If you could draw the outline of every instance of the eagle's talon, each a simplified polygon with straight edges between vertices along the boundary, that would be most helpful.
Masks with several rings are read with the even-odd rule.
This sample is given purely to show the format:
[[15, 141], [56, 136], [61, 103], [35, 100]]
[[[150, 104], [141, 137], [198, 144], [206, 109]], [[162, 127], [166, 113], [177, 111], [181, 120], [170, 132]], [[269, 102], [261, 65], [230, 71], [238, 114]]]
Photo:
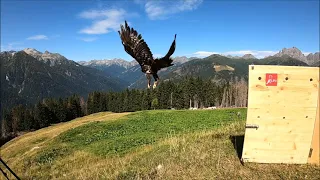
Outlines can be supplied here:
[[155, 81], [153, 87], [154, 88], [156, 88], [158, 84], [158, 81]]

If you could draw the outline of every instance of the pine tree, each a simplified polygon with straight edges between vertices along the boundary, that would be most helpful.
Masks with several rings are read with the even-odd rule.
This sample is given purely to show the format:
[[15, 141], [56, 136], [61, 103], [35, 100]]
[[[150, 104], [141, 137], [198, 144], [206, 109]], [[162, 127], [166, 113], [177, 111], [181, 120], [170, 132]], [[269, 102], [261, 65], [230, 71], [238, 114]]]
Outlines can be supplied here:
[[157, 103], [159, 103], [157, 98], [154, 98], [152, 101], [151, 106], [154, 110], [155, 109], [157, 108], [159, 104]]
[[18, 130], [19, 131], [25, 130], [23, 128], [25, 108], [20, 103], [20, 105], [13, 107], [12, 112], [11, 110], [12, 116], [12, 130], [14, 134], [17, 134]]
[[26, 109], [24, 114], [24, 118], [23, 129], [28, 131], [32, 130], [33, 126], [34, 122], [35, 123], [32, 111], [31, 109]]
[[123, 103], [122, 110], [123, 112], [127, 112], [131, 110], [132, 108], [132, 102], [129, 101], [130, 96], [132, 96], [129, 91], [130, 90], [126, 89], [125, 90], [123, 93]]
[[38, 102], [35, 107], [34, 120], [35, 118], [35, 125], [36, 129], [38, 129], [49, 126], [50, 125], [49, 122], [49, 118], [51, 117], [48, 117], [49, 113], [49, 109], [40, 102]]
[[99, 106], [98, 110], [99, 108], [98, 112], [102, 112], [107, 111], [107, 104], [106, 97], [105, 93], [100, 92], [99, 102]]
[[180, 86], [176, 86], [176, 88], [173, 93], [172, 95], [173, 107], [177, 109], [183, 109], [185, 108], [184, 104], [184, 100], [185, 100], [183, 91]]
[[148, 90], [142, 91], [141, 106], [141, 110], [149, 110], [151, 106], [151, 99], [150, 95], [151, 97], [150, 89], [146, 89]]
[[4, 109], [3, 112], [1, 123], [2, 124], [1, 127], [1, 137], [5, 138], [9, 136], [13, 132], [12, 127], [12, 116], [11, 111], [10, 111], [6, 109]]
[[78, 95], [75, 94], [73, 95], [72, 96], [68, 98], [67, 111], [67, 119], [70, 120], [74, 119], [78, 117], [82, 117], [83, 115], [82, 109], [80, 103], [80, 99]]
[[[87, 112], [87, 105], [83, 97], [80, 97], [80, 102], [81, 110], [83, 113], [83, 115], [88, 115]], [[104, 108], [107, 109], [107, 107]], [[106, 101], [105, 102], [106, 104]]]
[[61, 98], [59, 98], [57, 102], [57, 110], [56, 115], [58, 122], [63, 122], [67, 121], [67, 104], [66, 100], [64, 100]]
[[102, 107], [101, 98], [101, 93], [96, 91], [93, 93], [93, 113], [95, 113], [100, 112], [102, 108], [101, 105]]
[[93, 93], [89, 93], [87, 100], [87, 113], [88, 115], [94, 113], [94, 104], [93, 97]]
[[48, 108], [50, 112], [50, 116], [49, 123], [51, 124], [58, 123], [59, 121], [59, 120], [56, 115], [58, 110], [57, 100], [56, 102], [56, 100], [52, 98], [47, 98], [49, 99], [44, 99], [43, 102], [44, 105]]

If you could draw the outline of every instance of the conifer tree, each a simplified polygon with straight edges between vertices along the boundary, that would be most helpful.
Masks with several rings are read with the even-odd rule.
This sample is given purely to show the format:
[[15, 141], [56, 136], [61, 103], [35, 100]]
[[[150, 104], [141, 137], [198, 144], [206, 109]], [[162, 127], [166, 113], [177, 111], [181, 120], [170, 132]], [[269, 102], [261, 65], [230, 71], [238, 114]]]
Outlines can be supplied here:
[[152, 101], [151, 106], [154, 110], [155, 109], [158, 107], [158, 99], [155, 97]]
[[22, 106], [24, 105], [18, 104], [20, 105], [16, 106], [13, 108], [11, 114], [12, 112], [12, 130], [14, 134], [17, 134], [18, 131], [22, 131], [24, 130], [23, 126], [24, 128], [24, 124], [25, 108]]
[[11, 111], [10, 111], [6, 109], [4, 109], [3, 112], [1, 123], [2, 124], [1, 127], [1, 137], [5, 138], [9, 136], [12, 131], [13, 133], [12, 126], [12, 116]]
[[50, 112], [49, 114], [49, 109], [44, 105], [40, 102], [38, 102], [35, 107], [35, 115], [34, 113], [35, 125], [36, 129], [38, 129], [49, 126], [50, 125], [49, 122], [50, 117], [49, 116]]

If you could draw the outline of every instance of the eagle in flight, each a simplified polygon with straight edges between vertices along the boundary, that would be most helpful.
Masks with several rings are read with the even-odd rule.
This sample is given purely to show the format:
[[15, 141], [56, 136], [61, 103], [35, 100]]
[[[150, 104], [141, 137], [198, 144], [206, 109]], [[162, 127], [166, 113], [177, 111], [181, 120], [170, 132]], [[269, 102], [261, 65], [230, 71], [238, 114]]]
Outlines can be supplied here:
[[129, 27], [126, 21], [124, 27], [121, 23], [120, 28], [122, 28], [118, 32], [120, 36], [125, 51], [130, 55], [138, 62], [141, 67], [141, 71], [146, 74], [146, 75], [148, 82], [148, 88], [150, 88], [151, 75], [152, 75], [155, 81], [153, 87], [155, 89], [159, 82], [159, 78], [157, 73], [160, 69], [172, 66], [173, 59], [170, 56], [174, 53], [176, 45], [176, 34], [169, 50], [165, 56], [161, 58], [153, 58], [153, 55], [149, 48], [147, 44], [142, 37], [135, 29]]

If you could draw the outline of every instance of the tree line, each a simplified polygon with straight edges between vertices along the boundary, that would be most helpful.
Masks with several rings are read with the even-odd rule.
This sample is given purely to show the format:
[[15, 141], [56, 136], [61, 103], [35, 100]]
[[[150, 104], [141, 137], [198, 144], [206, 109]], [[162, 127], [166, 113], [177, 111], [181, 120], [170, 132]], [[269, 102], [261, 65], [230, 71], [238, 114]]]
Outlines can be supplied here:
[[242, 77], [241, 79], [235, 78], [229, 82], [223, 84], [201, 79], [201, 78], [186, 77], [177, 84], [169, 80], [161, 82], [156, 89], [126, 89], [120, 92], [100, 92], [96, 91], [89, 94], [86, 100], [76, 94], [65, 99], [59, 98], [48, 98], [44, 99], [33, 106], [18, 105], [9, 110], [3, 110], [0, 125], [1, 133], [1, 137], [16, 137], [20, 132], [37, 130], [56, 123], [69, 121], [73, 119], [94, 113], [106, 111], [119, 112], [130, 112], [143, 110], [162, 109], [187, 109], [192, 107], [199, 108], [203, 108], [215, 106], [218, 107], [247, 107], [247, 83]]

